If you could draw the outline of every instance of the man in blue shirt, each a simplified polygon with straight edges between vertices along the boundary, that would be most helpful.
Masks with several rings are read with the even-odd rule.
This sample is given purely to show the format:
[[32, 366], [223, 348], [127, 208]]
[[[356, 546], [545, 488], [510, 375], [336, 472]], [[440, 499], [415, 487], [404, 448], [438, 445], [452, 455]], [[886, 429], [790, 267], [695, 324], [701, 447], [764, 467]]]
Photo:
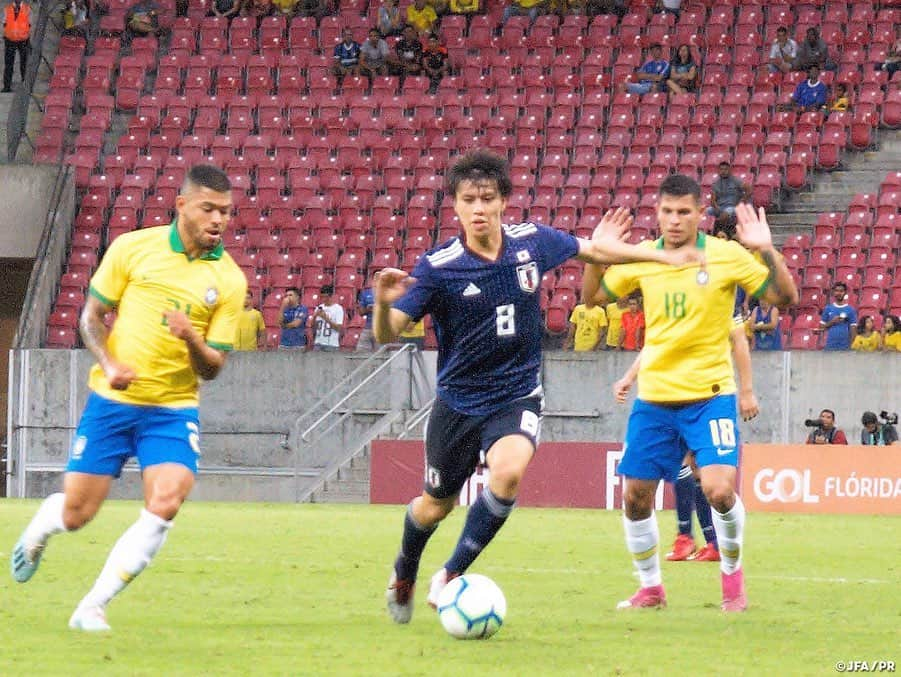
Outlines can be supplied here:
[[653, 91], [666, 91], [665, 84], [670, 72], [670, 65], [668, 61], [662, 58], [662, 48], [660, 44], [655, 44], [650, 47], [651, 59], [635, 72], [634, 79], [638, 81], [625, 83], [625, 91], [635, 94], [643, 95]]
[[339, 87], [346, 75], [357, 75], [361, 49], [361, 45], [354, 40], [352, 30], [346, 27], [342, 32], [343, 41], [335, 46], [333, 53], [334, 59], [333, 72], [337, 79]]
[[411, 274], [388, 267], [376, 274], [373, 326], [376, 341], [390, 344], [409, 323], [431, 313], [438, 344], [437, 396], [429, 419], [426, 436], [426, 476], [424, 490], [407, 508], [400, 552], [394, 565], [385, 599], [394, 622], [407, 623], [411, 619], [413, 592], [422, 551], [440, 521], [450, 513], [463, 486], [483, 458], [490, 471], [489, 483], [470, 508], [453, 556], [432, 578], [427, 602], [434, 606], [447, 581], [463, 573], [493, 538], [514, 507], [519, 484], [536, 448], [539, 435], [543, 399], [540, 372], [543, 323], [539, 301], [542, 275], [570, 258], [601, 263], [647, 260], [678, 264], [697, 258], [697, 250], [677, 255], [667, 250], [629, 245], [621, 240], [632, 223], [626, 209], [607, 212], [589, 241], [536, 223], [501, 224], [502, 215], [513, 189], [506, 160], [486, 151], [474, 151], [460, 158], [448, 173], [448, 187], [463, 232], [424, 255]]
[[355, 350], [358, 352], [364, 352], [376, 350], [377, 345], [374, 339], [372, 328], [372, 312], [374, 301], [374, 294], [371, 286], [363, 289], [358, 293], [357, 300], [357, 312], [361, 314], [365, 319], [365, 325], [358, 338]]
[[279, 349], [304, 349], [307, 343], [306, 328], [309, 312], [307, 307], [300, 303], [300, 293], [297, 288], [293, 287], [287, 289], [282, 302], [280, 324], [282, 328]]
[[819, 78], [820, 70], [818, 66], [811, 66], [808, 70], [808, 79], [799, 83], [791, 96], [792, 104], [801, 112], [815, 111], [825, 106], [827, 101], [827, 87]]
[[820, 326], [816, 331], [826, 333], [826, 339], [824, 350], [850, 350], [851, 344], [856, 336], [857, 312], [846, 302], [847, 290], [846, 284], [838, 281], [833, 287], [833, 302], [827, 305], [822, 312]]

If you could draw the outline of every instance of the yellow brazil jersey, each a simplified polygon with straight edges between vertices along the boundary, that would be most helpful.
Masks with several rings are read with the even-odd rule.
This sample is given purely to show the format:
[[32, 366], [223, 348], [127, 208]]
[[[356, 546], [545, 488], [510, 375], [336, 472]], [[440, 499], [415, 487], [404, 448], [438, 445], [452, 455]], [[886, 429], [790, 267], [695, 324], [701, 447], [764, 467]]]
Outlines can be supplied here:
[[[737, 243], [708, 237], [700, 233], [696, 245], [705, 252], [706, 268], [703, 272], [698, 265], [676, 267], [647, 262], [611, 266], [601, 282], [612, 298], [625, 296], [640, 288], [643, 295], [646, 324], [645, 342], [638, 379], [638, 394], [641, 399], [652, 402], [684, 402], [708, 399], [719, 394], [734, 393], [736, 389], [731, 359], [729, 333], [734, 326], [733, 313], [737, 285], [759, 298], [769, 284], [768, 269]], [[663, 248], [662, 240], [645, 242], [642, 246]]]
[[619, 307], [617, 303], [613, 302], [606, 305], [606, 315], [608, 323], [608, 328], [606, 340], [607, 346], [614, 347], [619, 347], [619, 336], [622, 324], [622, 316], [625, 310]]
[[437, 20], [437, 15], [433, 7], [429, 5], [425, 5], [422, 10], [418, 10], [412, 4], [407, 7], [407, 23], [415, 27], [419, 32], [423, 32], [431, 29], [431, 28]]
[[124, 403], [176, 407], [196, 406], [198, 402], [198, 383], [185, 342], [171, 334], [163, 316], [164, 310], [181, 310], [189, 317], [195, 330], [204, 336], [208, 345], [221, 350], [232, 350], [238, 317], [243, 307], [247, 283], [243, 273], [221, 246], [197, 259], [188, 259], [174, 224], [139, 230], [122, 235], [113, 241], [91, 280], [90, 293], [108, 305], [117, 307], [117, 318], [108, 339], [108, 349], [113, 358], [134, 369], [137, 376], [125, 391], [112, 390], [99, 365], [94, 364], [89, 377], [89, 387], [103, 397]]
[[852, 350], [867, 352], [874, 352], [880, 347], [880, 335], [874, 331], [868, 337], [858, 334], [855, 338], [851, 346]]
[[265, 332], [266, 328], [264, 320], [260, 311], [253, 308], [249, 309], [242, 309], [237, 322], [237, 328], [234, 346], [234, 350], [239, 351], [253, 351], [258, 349], [258, 335]]
[[400, 332], [399, 336], [405, 338], [425, 338], [425, 331], [424, 318], [422, 318], [414, 324], [411, 328], [407, 329], [406, 328]]
[[450, 0], [449, 5], [449, 10], [451, 13], [458, 14], [473, 13], [478, 11], [480, 5], [479, 0]]
[[599, 306], [594, 306], [589, 310], [585, 304], [578, 304], [573, 310], [568, 321], [575, 325], [574, 340], [574, 351], [588, 351], [593, 350], [598, 342], [601, 330], [608, 325], [605, 310]]
[[901, 331], [896, 331], [891, 334], [887, 335], [884, 340], [884, 345], [886, 349], [890, 351], [893, 350], [901, 352]]

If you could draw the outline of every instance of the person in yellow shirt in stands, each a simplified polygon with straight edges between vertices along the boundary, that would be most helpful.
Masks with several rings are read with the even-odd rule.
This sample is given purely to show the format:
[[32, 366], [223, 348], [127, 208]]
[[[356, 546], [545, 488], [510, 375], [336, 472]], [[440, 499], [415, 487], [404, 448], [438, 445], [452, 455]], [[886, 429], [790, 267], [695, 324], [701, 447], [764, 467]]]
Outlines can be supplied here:
[[[177, 216], [172, 224], [128, 232], [113, 240], [90, 281], [89, 294], [80, 318], [81, 338], [96, 360], [89, 377], [90, 392], [73, 439], [61, 491], [47, 496], [11, 551], [12, 578], [23, 584], [34, 575], [52, 535], [82, 528], [97, 514], [127, 459], [136, 456], [140, 467], [145, 501], [139, 517], [115, 543], [98, 578], [69, 620], [69, 628], [84, 631], [110, 631], [105, 612], [107, 604], [142, 572], [163, 546], [174, 519], [194, 485], [200, 451], [198, 382], [216, 378], [233, 346], [247, 283], [243, 272], [224, 249], [223, 239], [233, 208], [230, 179], [219, 167], [199, 164], [190, 169], [175, 201]], [[118, 316], [110, 331], [104, 323], [104, 317], [115, 308]]]
[[425, 344], [425, 332], [424, 317], [417, 321], [410, 321], [407, 325], [404, 330], [399, 333], [398, 338], [398, 342], [403, 344], [410, 343], [415, 344], [420, 351], [424, 350]]
[[407, 24], [414, 27], [419, 34], [427, 34], [431, 33], [434, 25], [436, 24], [438, 16], [434, 8], [424, 0], [414, 0], [413, 4], [407, 6]]
[[506, 24], [510, 17], [514, 15], [528, 15], [530, 20], [530, 24], [534, 22], [538, 16], [545, 8], [546, 4], [546, 0], [511, 0], [509, 4], [504, 8], [502, 24]]
[[266, 329], [265, 323], [261, 312], [253, 307], [253, 296], [249, 290], [245, 297], [244, 306], [241, 315], [239, 316], [234, 348], [235, 351], [256, 351], [260, 343], [264, 340]]
[[577, 304], [570, 315], [568, 333], [563, 346], [564, 350], [572, 349], [577, 352], [597, 350], [602, 345], [607, 325], [607, 318], [604, 309], [599, 306], [588, 307], [584, 304]]
[[901, 353], [901, 320], [895, 315], [887, 314], [884, 318], [882, 332], [882, 350], [889, 352], [897, 351]]
[[851, 349], [860, 352], [874, 352], [880, 349], [882, 344], [880, 333], [875, 330], [874, 318], [868, 315], [863, 315], [858, 322], [857, 334], [852, 342]]
[[480, 0], [449, 0], [448, 7], [449, 14], [474, 14], [480, 12]]
[[606, 318], [608, 323], [604, 350], [619, 350], [619, 337], [622, 325], [622, 316], [626, 309], [628, 302], [628, 298], [619, 298], [614, 302], [608, 303], [605, 310]]

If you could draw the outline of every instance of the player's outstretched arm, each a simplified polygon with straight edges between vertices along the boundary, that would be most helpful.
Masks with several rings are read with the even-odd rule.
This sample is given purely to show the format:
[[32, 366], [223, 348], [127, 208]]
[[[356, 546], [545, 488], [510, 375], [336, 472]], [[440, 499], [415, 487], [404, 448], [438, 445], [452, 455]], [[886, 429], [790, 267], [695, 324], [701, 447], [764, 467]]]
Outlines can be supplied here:
[[374, 289], [375, 303], [373, 307], [373, 333], [376, 340], [383, 344], [394, 342], [399, 334], [408, 324], [412, 318], [404, 312], [391, 307], [393, 303], [402, 297], [407, 290], [416, 280], [402, 270], [391, 268], [386, 268], [376, 273], [374, 277]]
[[136, 378], [136, 374], [132, 368], [117, 361], [110, 354], [107, 347], [108, 330], [104, 322], [104, 316], [113, 309], [92, 295], [89, 295], [80, 317], [79, 327], [82, 340], [86, 348], [90, 350], [97, 360], [111, 387], [117, 390], [125, 390], [131, 382]]
[[211, 380], [216, 377], [226, 361], [226, 353], [208, 345], [203, 337], [196, 331], [185, 313], [179, 311], [171, 310], [164, 313], [165, 318], [171, 334], [185, 342], [195, 373], [205, 380]]
[[748, 203], [741, 203], [736, 207], [737, 227], [737, 234], [740, 242], [751, 251], [759, 252], [763, 263], [768, 268], [771, 281], [762, 298], [775, 305], [783, 307], [797, 304], [799, 300], [798, 290], [783, 259], [774, 248], [764, 208], [760, 208], [756, 211]]

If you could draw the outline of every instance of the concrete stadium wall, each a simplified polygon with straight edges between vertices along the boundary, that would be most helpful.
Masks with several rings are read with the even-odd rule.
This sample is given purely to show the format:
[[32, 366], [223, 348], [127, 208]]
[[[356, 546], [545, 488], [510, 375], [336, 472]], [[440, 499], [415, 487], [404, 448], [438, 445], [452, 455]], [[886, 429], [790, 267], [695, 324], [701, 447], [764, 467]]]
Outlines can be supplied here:
[[45, 223], [49, 201], [57, 171], [56, 166], [22, 165], [0, 165], [0, 202], [4, 207], [0, 212], [0, 258], [15, 258], [34, 259]]
[[[293, 422], [361, 362], [361, 356], [314, 353], [269, 353], [234, 354], [220, 378], [203, 386], [201, 404], [203, 464], [231, 468], [279, 468], [284, 474], [264, 479], [219, 475], [199, 483], [196, 497], [225, 500], [292, 500], [304, 479], [289, 474], [294, 467], [324, 464], [326, 459], [301, 459], [281, 445]], [[801, 352], [793, 353], [754, 353], [755, 389], [761, 402], [762, 416], [741, 428], [744, 440], [762, 443], [802, 442], [807, 434], [802, 423], [825, 407], [836, 410], [838, 423], [852, 442], [859, 437], [861, 412], [901, 409], [901, 355]], [[58, 486], [58, 473], [66, 460], [70, 441], [87, 393], [86, 376], [92, 360], [86, 351], [25, 350], [14, 352], [11, 362], [10, 455], [15, 461], [9, 495], [41, 496]], [[541, 438], [546, 441], [619, 441], [624, 435], [629, 408], [613, 403], [610, 384], [629, 366], [634, 354], [594, 354], [548, 353], [545, 360], [546, 416]], [[368, 389], [354, 405], [353, 425], [346, 434], [350, 440], [409, 394], [409, 375], [394, 373], [389, 382]], [[136, 473], [127, 473], [115, 496], [137, 496]], [[430, 374], [434, 373], [435, 353], [425, 353]]]

